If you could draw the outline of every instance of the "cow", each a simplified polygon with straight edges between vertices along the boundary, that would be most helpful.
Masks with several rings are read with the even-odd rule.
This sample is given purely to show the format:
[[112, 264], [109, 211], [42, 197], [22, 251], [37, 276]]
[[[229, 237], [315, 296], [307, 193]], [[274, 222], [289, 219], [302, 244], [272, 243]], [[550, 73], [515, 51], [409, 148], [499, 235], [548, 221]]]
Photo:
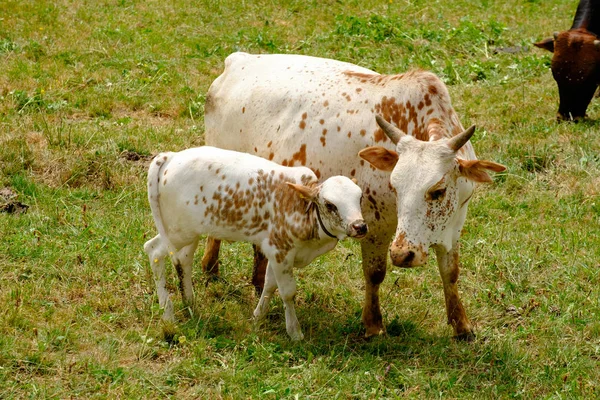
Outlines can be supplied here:
[[178, 274], [183, 301], [188, 305], [194, 305], [194, 296], [191, 279], [193, 257], [201, 235], [208, 234], [220, 239], [235, 241], [248, 241], [260, 246], [268, 261], [264, 290], [254, 313], [256, 320], [262, 320], [267, 312], [270, 299], [277, 287], [285, 307], [286, 329], [292, 340], [301, 340], [303, 335], [295, 313], [294, 298], [296, 290], [293, 269], [307, 265], [316, 257], [334, 248], [338, 241], [346, 237], [361, 238], [366, 235], [368, 228], [362, 217], [360, 204], [363, 192], [351, 179], [341, 176], [332, 176], [319, 185], [316, 175], [307, 167], [285, 167], [253, 155], [206, 146], [158, 154], [151, 163], [148, 174], [148, 197], [158, 234], [143, 245], [152, 266], [160, 306], [164, 309], [163, 319], [174, 322], [173, 306], [165, 285], [165, 257], [169, 255]]
[[600, 41], [598, 37], [600, 33], [600, 0], [580, 0], [571, 28], [565, 31], [554, 33], [553, 37], [533, 44], [538, 47], [553, 52], [551, 67], [552, 73], [558, 87], [559, 95], [559, 107], [557, 115], [557, 121], [570, 120], [578, 121], [586, 117], [586, 110], [600, 81]]
[[[474, 333], [460, 300], [457, 285], [459, 270], [459, 238], [475, 183], [492, 181], [486, 170], [501, 171], [505, 167], [491, 162], [477, 160], [469, 139], [474, 129], [464, 130], [452, 106], [447, 88], [434, 73], [418, 70], [396, 75], [384, 75], [346, 62], [301, 55], [254, 55], [238, 52], [226, 57], [224, 72], [210, 85], [205, 104], [205, 142], [210, 145], [253, 153], [285, 165], [302, 165], [311, 168], [319, 178], [339, 174], [357, 178], [366, 198], [362, 213], [369, 224], [369, 236], [361, 241], [362, 265], [365, 282], [365, 298], [361, 315], [367, 337], [385, 333], [379, 300], [379, 288], [386, 274], [388, 245], [394, 234], [390, 253], [393, 264], [402, 267], [413, 267], [425, 264], [429, 246], [436, 250], [439, 270], [443, 282], [448, 320], [459, 339], [473, 340]], [[209, 238], [202, 262], [203, 268], [208, 273], [218, 274], [219, 241]], [[391, 140], [377, 122], [376, 114], [411, 136], [396, 140], [398, 134]]]

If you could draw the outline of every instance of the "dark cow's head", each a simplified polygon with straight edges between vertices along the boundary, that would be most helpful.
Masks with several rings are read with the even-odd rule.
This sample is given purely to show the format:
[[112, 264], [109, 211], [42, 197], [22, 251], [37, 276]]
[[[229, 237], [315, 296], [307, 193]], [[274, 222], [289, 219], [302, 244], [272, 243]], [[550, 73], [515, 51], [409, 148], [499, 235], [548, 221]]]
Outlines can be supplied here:
[[578, 120], [585, 117], [587, 108], [600, 81], [600, 41], [597, 36], [600, 30], [600, 6], [598, 1], [581, 0], [577, 9], [572, 27], [568, 30], [554, 33], [554, 37], [543, 40], [533, 44], [538, 47], [545, 49], [554, 53], [551, 65], [553, 76], [558, 86], [560, 103], [557, 116], [557, 120]]

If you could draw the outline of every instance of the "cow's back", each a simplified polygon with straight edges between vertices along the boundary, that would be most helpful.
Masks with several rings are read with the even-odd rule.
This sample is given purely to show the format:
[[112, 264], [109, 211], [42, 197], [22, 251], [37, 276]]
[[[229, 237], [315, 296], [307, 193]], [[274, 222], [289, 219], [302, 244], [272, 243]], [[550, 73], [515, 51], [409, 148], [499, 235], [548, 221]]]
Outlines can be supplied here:
[[447, 90], [435, 75], [421, 71], [400, 75], [380, 75], [368, 69], [339, 61], [298, 55], [253, 55], [235, 52], [226, 59], [224, 72], [212, 84], [207, 95], [205, 111], [206, 144], [218, 147], [247, 152], [272, 160], [283, 165], [305, 165], [312, 169], [320, 179], [340, 174], [356, 178], [366, 194], [363, 209], [365, 219], [391, 233], [396, 224], [395, 198], [389, 187], [389, 173], [376, 170], [357, 156], [358, 152], [367, 146], [378, 145], [395, 148], [376, 124], [375, 115], [380, 114], [414, 137], [425, 139], [428, 120], [436, 119], [454, 134], [463, 129], [451, 106]]

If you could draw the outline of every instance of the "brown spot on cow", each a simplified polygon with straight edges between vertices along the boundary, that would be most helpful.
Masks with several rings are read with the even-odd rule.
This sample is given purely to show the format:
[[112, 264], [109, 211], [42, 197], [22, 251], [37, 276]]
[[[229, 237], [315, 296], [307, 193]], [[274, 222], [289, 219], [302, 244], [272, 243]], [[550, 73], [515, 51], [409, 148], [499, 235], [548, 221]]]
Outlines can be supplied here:
[[303, 119], [299, 124], [299, 128], [303, 130], [304, 130], [306, 126], [306, 123]]
[[359, 93], [362, 91], [362, 88], [356, 88], [356, 92]]
[[326, 145], [326, 138], [322, 136], [321, 138], [320, 136], [320, 140], [321, 142], [323, 147], [327, 146]]
[[242, 107], [242, 113], [245, 113], [245, 107]]
[[268, 145], [267, 143], [267, 148], [270, 148], [272, 145], [272, 141], [269, 141]]
[[320, 119], [319, 122], [322, 126], [325, 122], [324, 119]]
[[273, 160], [274, 156], [274, 154], [272, 151], [269, 155], [268, 159], [271, 160]]
[[351, 138], [352, 135], [351, 131], [348, 131], [347, 136], [349, 138]]
[[327, 133], [327, 129], [323, 129], [322, 134], [324, 137]]
[[350, 174], [353, 178], [354, 177], [356, 173], [356, 170], [354, 169], [353, 168]]
[[365, 129], [361, 129], [360, 131], [360, 135], [364, 137], [366, 135], [366, 131]]
[[329, 105], [329, 103], [327, 99], [323, 104], [324, 107], [328, 107]]

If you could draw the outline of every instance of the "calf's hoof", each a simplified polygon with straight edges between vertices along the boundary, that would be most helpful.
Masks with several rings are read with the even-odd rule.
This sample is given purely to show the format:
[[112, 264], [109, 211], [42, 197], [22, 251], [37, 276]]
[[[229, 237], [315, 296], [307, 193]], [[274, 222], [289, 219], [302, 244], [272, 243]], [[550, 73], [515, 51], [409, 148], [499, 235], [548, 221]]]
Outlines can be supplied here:
[[294, 342], [300, 341], [304, 339], [304, 336], [302, 332], [300, 331], [296, 331], [298, 332], [288, 332], [289, 335], [292, 341], [296, 341]]

